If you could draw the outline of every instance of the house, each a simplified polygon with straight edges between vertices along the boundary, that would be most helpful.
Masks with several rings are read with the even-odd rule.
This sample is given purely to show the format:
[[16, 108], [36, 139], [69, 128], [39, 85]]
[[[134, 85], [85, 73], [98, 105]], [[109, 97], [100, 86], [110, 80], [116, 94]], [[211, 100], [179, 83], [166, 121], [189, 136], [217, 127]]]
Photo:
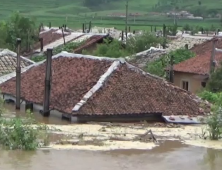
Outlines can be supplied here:
[[103, 40], [108, 37], [110, 36], [107, 34], [96, 34], [98, 35], [94, 35], [90, 37], [86, 40], [85, 41], [81, 46], [74, 50], [74, 53], [76, 53], [80, 54], [84, 51], [82, 50], [93, 51], [97, 48], [97, 44], [99, 44], [104, 42]]
[[[165, 116], [169, 116], [173, 115], [178, 116], [203, 116], [208, 111], [201, 109], [202, 103], [200, 99], [191, 93], [175, 86], [158, 77], [151, 75], [128, 63], [123, 59], [117, 59], [77, 54], [62, 52], [52, 57], [52, 67], [51, 90], [50, 102], [51, 114], [59, 115], [73, 121], [83, 122], [88, 121], [123, 121], [160, 120]], [[41, 110], [43, 105], [45, 73], [47, 62], [43, 61], [34, 65], [21, 74], [21, 98], [23, 102], [33, 103], [35, 109]], [[15, 90], [16, 82], [14, 77], [0, 85], [1, 91], [4, 99], [8, 99], [15, 100]]]
[[[55, 48], [64, 44], [64, 40], [65, 38], [65, 43], [73, 43], [83, 42], [85, 43], [74, 52], [78, 53], [81, 53], [83, 49], [94, 48], [96, 44], [102, 42], [104, 38], [108, 36], [108, 34], [92, 33], [71, 32], [70, 31], [64, 32], [65, 36], [63, 40], [63, 38], [61, 29], [51, 28], [51, 29], [41, 32], [39, 36], [41, 38], [43, 38], [43, 52], [47, 52], [45, 51], [49, 48]], [[41, 45], [39, 41], [36, 45], [35, 43], [35, 48], [34, 48], [36, 52], [40, 52], [41, 50]]]
[[[175, 65], [174, 66], [173, 71], [174, 69], [174, 85], [175, 85], [191, 92], [196, 93], [206, 86], [206, 84], [209, 78], [211, 61], [213, 42], [216, 39], [212, 39], [200, 44], [195, 46], [190, 50], [197, 54], [196, 55], [196, 56], [180, 63]], [[215, 64], [216, 67], [220, 65], [220, 63], [222, 60], [222, 53], [216, 53], [214, 60]], [[222, 42], [220, 38], [216, 43], [216, 48], [222, 48]]]
[[[3, 49], [1, 50], [0, 51], [0, 77], [6, 77], [4, 76], [9, 77], [6, 75], [8, 75], [16, 71], [17, 54], [12, 51], [11, 51], [7, 49]], [[21, 68], [22, 70], [27, 67], [32, 65], [36, 62], [34, 62], [24, 57], [21, 57]]]

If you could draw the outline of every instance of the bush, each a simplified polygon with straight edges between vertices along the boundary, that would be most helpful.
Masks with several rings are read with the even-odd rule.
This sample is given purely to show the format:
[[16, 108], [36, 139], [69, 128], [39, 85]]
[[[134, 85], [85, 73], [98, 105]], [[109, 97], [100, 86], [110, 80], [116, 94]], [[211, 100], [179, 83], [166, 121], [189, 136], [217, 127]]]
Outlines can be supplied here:
[[211, 103], [214, 104], [218, 102], [220, 93], [215, 93], [205, 90], [198, 94], [199, 97], [201, 97], [201, 99], [206, 100]]
[[[43, 131], [46, 135], [47, 134], [46, 130], [42, 130], [43, 128], [39, 125], [33, 123], [35, 123], [31, 113], [27, 113], [28, 116], [24, 119], [20, 118], [12, 118], [8, 119], [6, 118], [0, 117], [0, 144], [4, 147], [11, 150], [19, 149], [24, 150], [34, 150], [42, 145], [43, 145], [39, 138]], [[44, 138], [43, 141], [45, 140]]]
[[169, 60], [170, 56], [174, 55], [174, 64], [177, 64], [190, 58], [194, 56], [194, 53], [188, 50], [184, 49], [179, 49], [171, 52], [167, 55], [165, 55], [159, 59], [156, 60], [152, 62], [148, 63], [146, 71], [152, 74], [154, 74], [161, 77], [164, 77], [165, 73], [165, 70], [164, 70], [169, 64]]
[[143, 34], [139, 35], [136, 36], [128, 39], [127, 42], [126, 50], [132, 54], [133, 54], [144, 51], [150, 48], [151, 47], [155, 47], [159, 44], [163, 44], [165, 39], [162, 37], [156, 37], [156, 35], [149, 32], [144, 32]]
[[222, 110], [221, 106], [214, 108], [213, 114], [209, 116], [209, 118], [207, 120], [208, 130], [210, 139], [213, 140], [219, 140], [217, 139], [221, 138], [222, 132]]
[[222, 69], [221, 65], [218, 69], [217, 67], [217, 70], [211, 74], [210, 79], [208, 82], [207, 87], [208, 90], [212, 92], [222, 92]]
[[215, 140], [219, 140], [217, 139], [221, 138], [222, 132], [222, 110], [221, 106], [222, 98], [222, 93], [213, 93], [205, 90], [198, 95], [204, 100], [206, 100], [214, 104], [214, 107], [212, 107], [212, 114], [208, 117], [207, 122], [208, 130], [207, 128], [209, 135], [210, 139]]

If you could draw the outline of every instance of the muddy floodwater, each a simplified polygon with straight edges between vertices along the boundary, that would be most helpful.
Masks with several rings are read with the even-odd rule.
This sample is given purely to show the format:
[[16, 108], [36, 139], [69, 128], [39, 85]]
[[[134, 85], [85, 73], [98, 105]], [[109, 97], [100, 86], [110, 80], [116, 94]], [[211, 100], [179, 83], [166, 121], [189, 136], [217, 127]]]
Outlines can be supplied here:
[[197, 170], [221, 170], [222, 164], [222, 151], [198, 147], [184, 145], [179, 142], [170, 141], [166, 141], [159, 146], [151, 150], [126, 150], [104, 151], [91, 151], [69, 150], [39, 150], [34, 152], [14, 151], [0, 151], [0, 169], [3, 170], [63, 170], [71, 170], [136, 170], [134, 169], [143, 170], [147, 170], [151, 169], [160, 170], [190, 170], [188, 169]]
[[[84, 143], [88, 140], [94, 141], [102, 139], [104, 140], [101, 146], [77, 146], [72, 145], [68, 147], [63, 145], [57, 147], [53, 146], [48, 149], [40, 149], [36, 151], [9, 151], [0, 149], [0, 170], [83, 170], [151, 170], [149, 169], [158, 170], [221, 170], [222, 164], [222, 142], [199, 141], [198, 136], [200, 136], [202, 129], [198, 127], [169, 127], [157, 128], [135, 125], [131, 126], [97, 125], [70, 125], [68, 122], [52, 116], [48, 118], [44, 118], [39, 114], [35, 112], [34, 116], [37, 121], [47, 124], [52, 124], [48, 127], [53, 127], [57, 129], [54, 135], [51, 136], [52, 140], [50, 141], [56, 141], [64, 134], [70, 134], [74, 136], [79, 136], [75, 140], [79, 140]], [[136, 136], [143, 134], [150, 128], [159, 140], [160, 136], [165, 137], [160, 140], [158, 146], [151, 143], [131, 140]], [[23, 109], [19, 112], [14, 110], [14, 106], [10, 105], [6, 105], [6, 108], [10, 111], [10, 115], [19, 116], [25, 116]], [[172, 138], [179, 139], [191, 145], [182, 144], [180, 141], [168, 141], [169, 136]], [[195, 142], [196, 146], [193, 146], [193, 139]], [[218, 148], [213, 150], [209, 147]], [[122, 140], [119, 139], [127, 139], [128, 141]], [[116, 138], [121, 141], [115, 141]], [[196, 147], [198, 146], [206, 146], [204, 147]]]

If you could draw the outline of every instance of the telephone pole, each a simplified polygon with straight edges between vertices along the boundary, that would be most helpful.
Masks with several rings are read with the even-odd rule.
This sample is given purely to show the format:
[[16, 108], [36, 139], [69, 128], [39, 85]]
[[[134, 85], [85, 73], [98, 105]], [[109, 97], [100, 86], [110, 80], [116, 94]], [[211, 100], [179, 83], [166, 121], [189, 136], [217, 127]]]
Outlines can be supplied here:
[[127, 32], [128, 28], [128, 0], [126, 0], [126, 15], [125, 26], [126, 40], [126, 44], [127, 42], [127, 38], [128, 30]]

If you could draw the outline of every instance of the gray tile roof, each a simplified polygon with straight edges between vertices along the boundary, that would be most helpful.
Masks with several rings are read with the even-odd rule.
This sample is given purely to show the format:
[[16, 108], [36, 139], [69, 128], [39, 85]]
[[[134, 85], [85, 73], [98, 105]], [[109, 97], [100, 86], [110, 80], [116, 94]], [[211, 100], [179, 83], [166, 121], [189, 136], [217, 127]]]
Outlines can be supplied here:
[[[0, 76], [2, 76], [16, 71], [16, 60], [17, 60], [16, 58], [17, 54], [7, 49], [3, 49], [5, 50], [0, 50]], [[35, 63], [35, 62], [32, 61], [28, 59], [21, 56], [21, 68], [24, 68], [31, 65]]]

